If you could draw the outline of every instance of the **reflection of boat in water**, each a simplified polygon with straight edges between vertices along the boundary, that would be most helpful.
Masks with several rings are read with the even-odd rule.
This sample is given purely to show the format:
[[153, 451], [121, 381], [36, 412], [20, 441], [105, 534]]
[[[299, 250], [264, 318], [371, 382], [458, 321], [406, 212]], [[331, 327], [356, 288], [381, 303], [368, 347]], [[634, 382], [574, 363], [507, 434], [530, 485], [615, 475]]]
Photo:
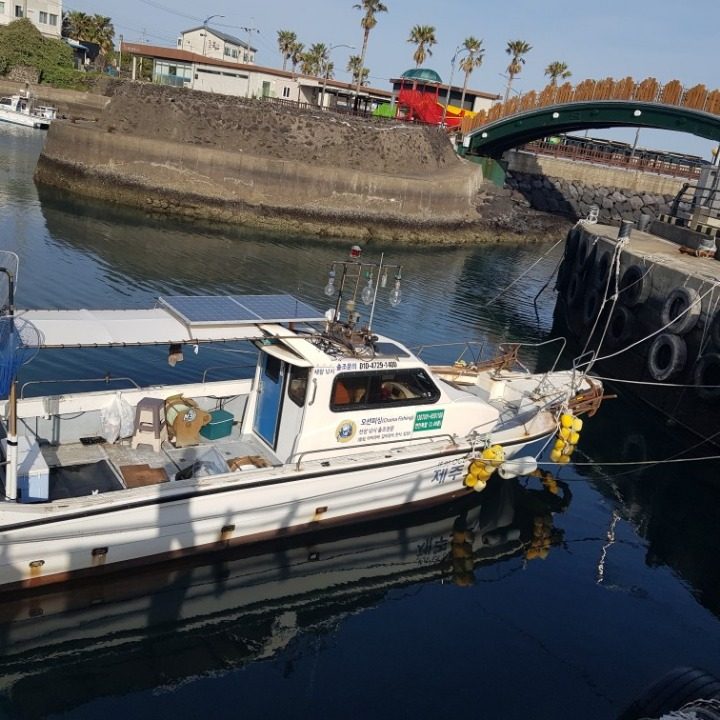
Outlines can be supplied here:
[[169, 687], [190, 679], [225, 672], [283, 653], [290, 642], [307, 632], [318, 636], [334, 632], [342, 619], [378, 605], [389, 591], [425, 583], [452, 582], [467, 586], [481, 566], [515, 559], [516, 564], [545, 555], [562, 540], [561, 532], [553, 527], [552, 514], [564, 510], [571, 498], [565, 486], [523, 488], [518, 481], [494, 481], [482, 495], [473, 495], [434, 514], [429, 512], [306, 537], [257, 547], [257, 554], [237, 553], [213, 555], [211, 565], [178, 563], [153, 572], [142, 573], [5, 600], [0, 607], [0, 686], [7, 702], [21, 717], [46, 717], [104, 696], [150, 688]]

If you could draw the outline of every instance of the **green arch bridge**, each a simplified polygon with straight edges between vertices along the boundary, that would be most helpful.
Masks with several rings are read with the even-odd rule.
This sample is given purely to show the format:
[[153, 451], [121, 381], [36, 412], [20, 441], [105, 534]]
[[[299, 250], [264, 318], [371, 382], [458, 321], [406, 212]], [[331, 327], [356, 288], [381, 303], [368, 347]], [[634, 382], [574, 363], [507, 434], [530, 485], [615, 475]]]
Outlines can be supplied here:
[[713, 141], [720, 142], [720, 116], [706, 112], [685, 107], [646, 102], [614, 100], [572, 102], [550, 105], [503, 117], [480, 126], [465, 134], [460, 154], [467, 156], [481, 156], [499, 159], [505, 151], [540, 138], [582, 130], [615, 127], [654, 128], [689, 133]]

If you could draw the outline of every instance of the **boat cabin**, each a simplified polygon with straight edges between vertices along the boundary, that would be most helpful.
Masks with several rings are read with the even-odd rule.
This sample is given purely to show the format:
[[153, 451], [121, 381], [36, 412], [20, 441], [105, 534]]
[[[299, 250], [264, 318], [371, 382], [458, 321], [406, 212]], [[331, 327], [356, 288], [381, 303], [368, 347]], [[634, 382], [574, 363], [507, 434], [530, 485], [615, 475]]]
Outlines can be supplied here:
[[431, 369], [402, 344], [374, 334], [362, 348], [342, 340], [350, 332], [301, 301], [287, 295], [266, 296], [182, 297], [160, 298], [157, 307], [146, 310], [18, 310], [14, 322], [26, 347], [79, 348], [167, 345], [171, 364], [185, 348], [212, 342], [248, 341], [259, 351], [254, 377], [63, 394], [15, 398], [20, 460], [18, 485], [20, 501], [43, 501], [181, 479], [271, 468], [298, 470], [309, 463], [358, 462], [365, 453], [386, 453], [434, 438], [449, 442], [473, 429], [487, 434], [498, 421], [500, 410], [480, 387], [472, 394], [434, 376]]

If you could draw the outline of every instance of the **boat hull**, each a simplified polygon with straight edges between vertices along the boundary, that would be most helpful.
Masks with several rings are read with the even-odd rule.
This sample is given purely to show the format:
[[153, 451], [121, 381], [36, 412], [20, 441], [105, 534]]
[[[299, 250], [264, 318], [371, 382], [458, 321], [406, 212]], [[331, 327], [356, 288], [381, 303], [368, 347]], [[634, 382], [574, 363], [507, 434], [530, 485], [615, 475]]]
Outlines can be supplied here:
[[[434, 504], [445, 503], [473, 491], [464, 486], [470, 447], [450, 446], [413, 459], [395, 461], [389, 453], [374, 464], [360, 468], [304, 471], [279, 471], [260, 477], [251, 474], [245, 482], [235, 474], [204, 480], [181, 481], [122, 493], [122, 498], [116, 500], [113, 493], [43, 506], [17, 506], [0, 514], [0, 592], [66, 581], [76, 576], [94, 576], [189, 555], [362, 521], [367, 519], [415, 511]], [[507, 458], [531, 449], [526, 441], [506, 447]], [[534, 444], [543, 438], [532, 438]]]

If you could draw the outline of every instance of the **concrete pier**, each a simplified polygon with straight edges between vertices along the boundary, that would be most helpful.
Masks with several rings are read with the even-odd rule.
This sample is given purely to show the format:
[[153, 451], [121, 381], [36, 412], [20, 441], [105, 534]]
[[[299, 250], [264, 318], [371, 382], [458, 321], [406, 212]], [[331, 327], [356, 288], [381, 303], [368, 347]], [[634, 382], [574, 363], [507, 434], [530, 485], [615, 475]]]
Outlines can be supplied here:
[[717, 409], [720, 398], [720, 264], [715, 256], [701, 256], [679, 236], [680, 242], [666, 240], [652, 233], [633, 229], [625, 242], [618, 239], [618, 228], [607, 225], [579, 223], [568, 235], [563, 262], [558, 273], [557, 333], [566, 327], [579, 348], [598, 352], [598, 361], [592, 370], [605, 378], [616, 378], [620, 387], [627, 389], [662, 413], [669, 423], [684, 427], [700, 436], [720, 445], [720, 414]]

